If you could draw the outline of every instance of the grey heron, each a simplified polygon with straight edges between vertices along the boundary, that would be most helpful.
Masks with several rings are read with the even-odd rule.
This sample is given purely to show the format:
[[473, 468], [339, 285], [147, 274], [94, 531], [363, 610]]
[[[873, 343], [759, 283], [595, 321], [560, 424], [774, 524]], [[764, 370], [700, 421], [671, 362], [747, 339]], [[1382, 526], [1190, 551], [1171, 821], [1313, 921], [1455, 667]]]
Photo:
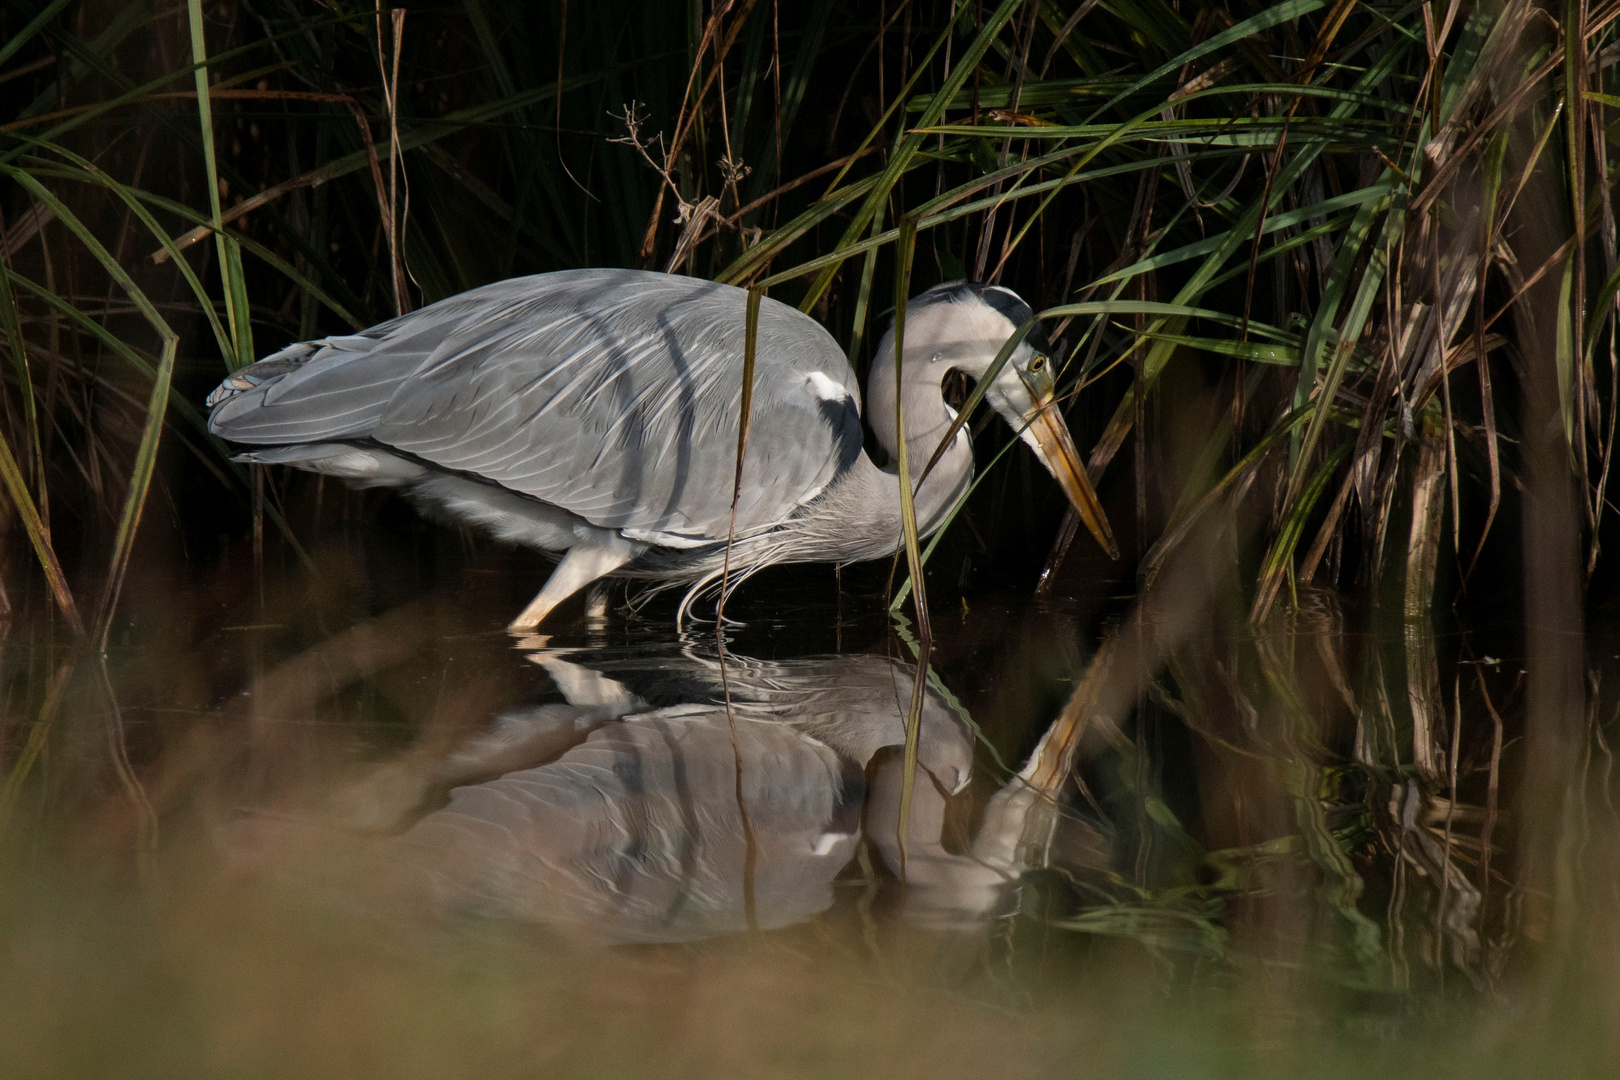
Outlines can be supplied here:
[[[766, 299], [760, 309], [749, 439], [734, 520], [732, 506], [744, 357], [746, 291], [682, 276], [625, 270], [580, 270], [511, 279], [471, 290], [361, 332], [295, 344], [231, 375], [208, 397], [210, 431], [243, 449], [239, 461], [286, 464], [365, 486], [399, 487], [425, 509], [561, 557], [556, 570], [510, 629], [532, 630], [564, 599], [605, 575], [691, 584], [681, 608], [720, 578], [729, 558], [733, 584], [776, 562], [859, 562], [892, 555], [903, 542], [896, 468], [881, 468], [864, 453], [859, 386], [842, 351], [826, 329], [794, 308]], [[880, 342], [868, 384], [868, 423], [891, 459], [897, 454], [896, 397], [898, 391], [914, 484], [956, 415], [943, 397], [942, 380], [953, 369], [979, 380], [1031, 310], [1013, 291], [998, 286], [952, 283], [931, 288], [908, 303], [898, 386], [891, 328]], [[1106, 551], [1118, 554], [1110, 529], [1054, 400], [1053, 367], [1039, 332], [1025, 338], [984, 396], [1034, 450]], [[937, 530], [970, 482], [975, 464], [967, 432], [961, 428], [913, 496], [919, 533]]]

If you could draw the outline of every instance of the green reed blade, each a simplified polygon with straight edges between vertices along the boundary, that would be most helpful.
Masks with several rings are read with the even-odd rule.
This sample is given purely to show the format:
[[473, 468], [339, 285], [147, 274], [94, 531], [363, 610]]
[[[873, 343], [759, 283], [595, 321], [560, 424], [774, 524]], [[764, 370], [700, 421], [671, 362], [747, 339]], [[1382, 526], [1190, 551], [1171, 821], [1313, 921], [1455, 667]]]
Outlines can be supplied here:
[[4, 63], [18, 50], [30, 41], [58, 14], [73, 0], [53, 0], [45, 7], [25, 26], [0, 46], [0, 64]]
[[[1341, 242], [1329, 275], [1323, 285], [1316, 306], [1316, 314], [1306, 339], [1293, 405], [1295, 409], [1303, 408], [1315, 396], [1317, 375], [1324, 355], [1331, 346], [1342, 350], [1345, 344], [1342, 334], [1333, 324], [1363, 249], [1370, 237], [1378, 215], [1389, 209], [1393, 195], [1385, 195], [1362, 203]], [[1298, 465], [1300, 448], [1296, 442], [1291, 458], [1291, 466]], [[1393, 176], [1386, 170], [1386, 181], [1393, 181]]]
[[1333, 476], [1349, 456], [1354, 444], [1348, 441], [1342, 443], [1329, 454], [1287, 508], [1287, 513], [1282, 526], [1262, 561], [1262, 568], [1250, 617], [1251, 623], [1260, 623], [1268, 613], [1281, 587], [1285, 574], [1292, 568], [1293, 556], [1310, 515]]
[[900, 856], [900, 878], [905, 880], [910, 816], [919, 750], [922, 711], [926, 682], [921, 673], [927, 669], [933, 640], [923, 576], [904, 419], [902, 369], [904, 353], [905, 312], [909, 294], [916, 235], [916, 220], [908, 215], [900, 219], [895, 279], [894, 362], [897, 457], [897, 471], [903, 539], [914, 595], [914, 608], [917, 616], [919, 652], [907, 721], [897, 840]]
[[1139, 337], [1152, 341], [1164, 341], [1214, 354], [1233, 357], [1257, 363], [1287, 367], [1297, 367], [1300, 363], [1300, 350], [1284, 345], [1270, 345], [1235, 340], [1160, 333], [1149, 331], [1135, 331]]
[[[1040, 194], [1077, 182], [1134, 173], [1158, 164], [1133, 162], [1070, 174], [1064, 177], [1025, 186], [1012, 193], [997, 195], [950, 207], [925, 216], [922, 207], [914, 212], [919, 232], [938, 227], [1019, 198]], [[856, 189], [869, 190], [875, 182], [869, 178], [843, 189], [835, 199], [818, 205], [804, 215], [785, 226], [725, 270], [717, 280], [733, 283], [746, 279], [748, 273], [835, 213], [845, 203], [852, 200]], [[898, 228], [873, 234], [830, 253], [809, 259], [762, 279], [766, 284], [780, 284], [828, 267], [834, 267], [853, 257], [893, 243], [898, 237]], [[957, 193], [951, 191], [924, 206], [948, 206]], [[980, 181], [964, 185], [958, 191], [977, 190], [988, 185]]]
[[[1206, 293], [1221, 270], [1255, 234], [1262, 211], [1260, 200], [1256, 199], [1228, 232], [1219, 247], [1211, 253], [1176, 294], [1174, 302], [1188, 305]], [[1133, 425], [1136, 413], [1134, 389], [1129, 389], [1123, 396], [1094, 451], [1093, 462], [1104, 468], [1110, 462]], [[1356, 80], [1359, 93], [1377, 86], [1395, 70], [1396, 65], [1412, 47], [1413, 41], [1398, 41]], [[1325, 149], [1325, 143], [1311, 143], [1302, 146], [1282, 169], [1275, 181], [1274, 191], [1289, 190]], [[1144, 392], [1155, 385], [1176, 346], [1168, 342], [1158, 342], [1150, 348], [1142, 363], [1142, 385]], [[1160, 334], [1166, 330], [1165, 321], [1157, 320], [1144, 328]], [[1341, 103], [1330, 115], [1347, 115], [1351, 105]]]
[[[6, 271], [8, 282], [14, 286], [19, 286], [72, 322], [76, 329], [89, 335], [114, 354], [121, 358], [146, 379], [153, 380], [158, 376], [158, 370], [124, 341], [106, 329], [99, 320], [92, 318], [49, 289], [14, 272]], [[208, 430], [206, 418], [185, 397], [170, 397], [168, 405], [185, 420], [229, 467], [239, 481], [246, 487], [248, 476], [245, 467], [230, 461], [231, 450]], [[266, 506], [266, 513], [282, 534], [284, 540], [303, 565], [312, 571], [316, 569], [314, 563], [291, 531], [283, 516], [272, 506]]]
[[760, 310], [765, 293], [764, 287], [756, 286], [748, 290], [745, 311], [745, 344], [738, 419], [738, 432], [733, 491], [730, 506], [725, 555], [722, 571], [720, 599], [717, 605], [717, 631], [723, 624], [725, 604], [729, 594], [729, 579], [738, 505], [740, 501], [743, 472], [751, 422]]
[[179, 339], [165, 324], [161, 329], [163, 340], [162, 351], [147, 408], [141, 441], [137, 449], [124, 506], [115, 535], [111, 564], [101, 600], [96, 638], [100, 649], [105, 653], [112, 620], [120, 594], [153, 474], [168, 402], [172, 375]]
[[[1394, 190], [1392, 185], [1374, 184], [1297, 210], [1271, 214], [1266, 218], [1261, 231], [1267, 234], [1308, 223], [1312, 218], [1329, 216], [1345, 210], [1356, 208], [1389, 194]], [[1219, 250], [1227, 238], [1228, 230], [1166, 252], [1138, 260], [1130, 265], [1096, 279], [1092, 284], [1099, 285], [1119, 280], [1127, 280], [1140, 274], [1174, 265]]]
[[[1165, 105], [1157, 101], [1130, 124], [1098, 123], [1079, 125], [1049, 125], [951, 124], [911, 129], [919, 134], [953, 136], [999, 140], [1013, 138], [1035, 142], [1115, 137], [1115, 142], [1197, 143], [1202, 146], [1264, 148], [1275, 144], [1277, 134], [1284, 129], [1311, 137], [1349, 140], [1359, 137], [1385, 137], [1399, 130], [1399, 123], [1374, 118], [1342, 119], [1310, 118], [1289, 120], [1284, 116], [1161, 119]], [[1177, 98], [1177, 105], [1236, 94], [1247, 97], [1262, 93], [1280, 97], [1329, 99], [1373, 108], [1386, 103], [1366, 95], [1308, 87], [1266, 84], [1247, 84], [1239, 86], [1218, 86]]]
[[121, 288], [162, 340], [161, 359], [153, 374], [153, 384], [142, 437], [137, 450], [125, 503], [118, 527], [98, 621], [97, 640], [103, 650], [149, 487], [168, 403], [170, 381], [179, 338], [146, 295], [80, 219], [29, 173], [9, 166], [0, 166], [0, 174], [8, 175], [36, 199], [54, 211], [59, 221], [80, 240], [104, 271]]
[[[98, 185], [113, 193], [148, 230], [170, 257], [198, 300], [202, 312], [208, 321], [223, 355], [230, 355], [231, 347], [227, 333], [202, 283], [188, 262], [182, 258], [173, 238], [159, 223], [137, 196], [141, 193], [117, 181], [88, 160], [64, 147], [30, 139], [39, 149], [60, 156], [79, 168], [66, 174], [82, 181]], [[41, 170], [34, 170], [38, 176]]]
[[[121, 358], [146, 379], [156, 380], [160, 370], [151, 364], [124, 341], [105, 328], [100, 320], [92, 318], [46, 287], [9, 270], [4, 273], [10, 286], [19, 286], [69, 320], [80, 331], [92, 337], [111, 352]], [[238, 480], [246, 486], [247, 474], [245, 467], [230, 461], [231, 450], [208, 430], [206, 418], [185, 397], [169, 397], [167, 406], [176, 411], [228, 465]], [[267, 506], [266, 511], [295, 555], [306, 568], [315, 571], [315, 565], [296, 537], [279, 511]]]
[[[934, 123], [956, 91], [964, 84], [1006, 24], [1023, 5], [1024, 0], [1005, 0], [985, 19], [982, 28], [924, 111], [918, 127], [925, 127]], [[853, 244], [871, 223], [878, 205], [889, 199], [899, 180], [909, 168], [927, 136], [910, 131], [891, 154], [889, 164], [880, 175], [871, 193], [853, 218], [835, 248], [835, 252]], [[801, 310], [809, 311], [830, 285], [842, 259], [823, 269], [800, 304]]]
[[40, 711], [29, 731], [28, 738], [14, 760], [0, 791], [0, 828], [5, 825], [22, 791], [22, 786], [45, 748], [50, 733], [59, 714], [69, 680], [74, 670], [76, 658], [71, 652], [59, 664], [48, 685]]
[[1268, 5], [1259, 13], [1203, 40], [1197, 45], [1183, 51], [1135, 81], [1092, 112], [1087, 119], [1089, 123], [1133, 95], [1172, 75], [1206, 55], [1227, 45], [1236, 43], [1261, 31], [1284, 22], [1292, 21], [1325, 5], [1323, 0], [1291, 0], [1287, 3]]
[[749, 201], [764, 194], [772, 178], [778, 174], [780, 166], [777, 154], [778, 143], [785, 149], [812, 83], [816, 62], [821, 54], [821, 46], [830, 22], [834, 5], [831, 0], [818, 0], [806, 22], [800, 42], [783, 88], [781, 105], [769, 134], [759, 168], [755, 171], [749, 191]]
[[[1332, 405], [1348, 368], [1355, 347], [1379, 298], [1390, 252], [1398, 240], [1405, 226], [1404, 198], [1397, 196], [1385, 219], [1381, 236], [1371, 247], [1354, 297], [1342, 323], [1332, 336], [1331, 355], [1321, 387], [1314, 397], [1313, 414], [1304, 434], [1291, 449], [1291, 474], [1283, 505], [1290, 505], [1304, 484], [1306, 467], [1327, 423]], [[1314, 384], [1314, 372], [1308, 374], [1307, 365], [1312, 361], [1312, 348], [1308, 344], [1301, 368], [1300, 383], [1302, 389]], [[1322, 349], [1329, 349], [1324, 332]], [[1363, 211], [1379, 206], [1371, 202]], [[1371, 215], [1367, 214], [1367, 225], [1370, 229]]]
[[[874, 244], [866, 253], [856, 300], [850, 342], [847, 354], [852, 369], [861, 374], [861, 351], [869, 318], [869, 306], [872, 284], [875, 273], [879, 247]], [[875, 236], [883, 232], [883, 209], [881, 206], [873, 218], [872, 230]]]
[[[730, 111], [730, 144], [734, 153], [745, 152], [749, 120], [759, 93], [769, 85], [765, 44], [773, 24], [767, 13], [762, 12], [760, 16], [750, 19], [748, 32], [736, 94], [736, 100]], [[774, 137], [771, 141], [774, 151]]]
[[[1009, 179], [1015, 180], [1043, 167], [1091, 153], [1091, 147], [1071, 147], [967, 181], [922, 204], [913, 211], [920, 232], [946, 224], [1011, 200], [1040, 194], [1078, 182], [1102, 180], [1197, 158], [1195, 154], [1168, 156], [1157, 160], [1130, 161], [1084, 170], [1050, 180], [1024, 185], [1015, 192], [962, 203], [964, 198]], [[819, 201], [754, 246], [716, 276], [717, 281], [739, 283], [856, 198], [871, 193], [882, 176], [874, 176], [855, 181]], [[785, 282], [823, 268], [835, 266], [849, 258], [891, 243], [897, 238], [897, 230], [879, 231], [831, 252], [799, 263], [764, 280], [774, 283]], [[1205, 156], [1225, 156], [1233, 152], [1222, 149]], [[919, 157], [913, 167], [922, 167], [928, 161]]]
[[228, 272], [225, 277], [231, 292], [226, 313], [231, 320], [236, 340], [236, 350], [240, 367], [250, 364], [257, 358], [249, 315], [249, 303], [241, 258], [242, 246], [238, 240], [221, 230], [219, 237], [223, 243]]
[[0, 333], [4, 334], [16, 374], [24, 421], [27, 427], [29, 457], [35, 469], [35, 481], [42, 506], [48, 498], [45, 464], [41, 440], [33, 383], [20, 318], [11, 284], [9, 260], [4, 251], [0, 248]]
[[225, 357], [227, 370], [235, 370], [253, 362], [252, 341], [239, 255], [224, 234], [207, 67], [207, 57], [201, 0], [187, 0], [191, 50], [202, 143], [204, 168], [208, 190], [211, 228], [214, 232], [222, 286], [225, 295], [227, 322], [231, 331], [233, 352]]

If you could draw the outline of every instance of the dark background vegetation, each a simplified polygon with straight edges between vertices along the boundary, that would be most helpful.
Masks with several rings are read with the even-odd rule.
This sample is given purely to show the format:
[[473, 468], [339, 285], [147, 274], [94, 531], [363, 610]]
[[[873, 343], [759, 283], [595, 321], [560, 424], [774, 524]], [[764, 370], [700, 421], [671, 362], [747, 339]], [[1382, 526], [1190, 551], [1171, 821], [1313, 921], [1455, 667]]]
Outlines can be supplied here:
[[[1557, 426], [1558, 498], [1583, 590], [1607, 593], [1601, 543], [1613, 433], [1614, 234], [1605, 153], [1612, 11], [1582, 6], [1577, 23], [1534, 5], [1030, 3], [454, 3], [378, 11], [339, 3], [15, 3], [0, 8], [4, 226], [10, 287], [5, 436], [18, 469], [8, 502], [5, 583], [25, 605], [42, 566], [62, 565], [58, 597], [104, 618], [135, 535], [131, 517], [145, 495], [140, 450], [164, 447], [156, 489], [184, 557], [208, 559], [221, 536], [245, 536], [260, 518], [251, 479], [200, 431], [200, 399], [223, 372], [294, 340], [358, 328], [492, 279], [585, 265], [645, 266], [756, 284], [820, 317], [862, 366], [892, 307], [895, 221], [919, 217], [914, 289], [960, 276], [1009, 284], [1040, 310], [1082, 304], [1046, 320], [1062, 334], [1071, 419], [1146, 580], [1195, 523], [1223, 516], [1257, 616], [1312, 581], [1416, 612], [1462, 596], [1517, 605], [1526, 431]], [[1056, 489], [1020, 455], [1008, 455], [944, 542], [940, 588], [1033, 585], [1059, 514]], [[263, 498], [272, 536], [284, 528], [312, 480], [272, 475]], [[164, 332], [178, 342], [161, 443], [147, 425]], [[206, 56], [212, 129], [198, 127], [192, 27]], [[208, 239], [209, 175], [215, 175], [226, 240]], [[976, 431], [984, 463], [1009, 439], [993, 426]], [[161, 247], [186, 240], [184, 277]], [[26, 533], [22, 501], [38, 507], [39, 537]], [[1565, 101], [1572, 71], [1585, 95]]]

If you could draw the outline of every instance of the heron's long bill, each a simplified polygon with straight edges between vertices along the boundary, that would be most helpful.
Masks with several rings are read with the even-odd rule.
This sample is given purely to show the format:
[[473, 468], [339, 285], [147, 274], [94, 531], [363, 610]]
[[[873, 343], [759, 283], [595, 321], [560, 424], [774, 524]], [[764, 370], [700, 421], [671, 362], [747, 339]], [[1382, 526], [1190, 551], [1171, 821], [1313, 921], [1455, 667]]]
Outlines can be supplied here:
[[1048, 402], [1038, 405], [1025, 419], [1028, 430], [1035, 440], [1035, 448], [1043, 463], [1056, 479], [1084, 523], [1100, 545], [1113, 558], [1119, 558], [1119, 550], [1100, 502], [1081, 462], [1071, 436], [1055, 406]]

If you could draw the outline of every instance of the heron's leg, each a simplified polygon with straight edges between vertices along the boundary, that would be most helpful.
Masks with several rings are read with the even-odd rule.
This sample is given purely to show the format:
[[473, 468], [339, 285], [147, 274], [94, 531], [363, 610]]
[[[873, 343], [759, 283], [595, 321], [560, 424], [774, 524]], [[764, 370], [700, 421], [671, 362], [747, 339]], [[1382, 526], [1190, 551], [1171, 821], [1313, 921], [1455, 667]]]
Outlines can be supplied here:
[[593, 620], [602, 620], [606, 618], [609, 606], [609, 583], [598, 579], [589, 586], [586, 597], [587, 617]]
[[612, 547], [580, 544], [569, 549], [537, 596], [508, 626], [510, 632], [532, 631], [556, 606], [583, 587], [630, 561], [636, 552], [628, 547]]
[[649, 707], [624, 684], [590, 668], [564, 660], [557, 652], [541, 652], [527, 657], [543, 668], [571, 706], [613, 709], [613, 715], [621, 715]]

